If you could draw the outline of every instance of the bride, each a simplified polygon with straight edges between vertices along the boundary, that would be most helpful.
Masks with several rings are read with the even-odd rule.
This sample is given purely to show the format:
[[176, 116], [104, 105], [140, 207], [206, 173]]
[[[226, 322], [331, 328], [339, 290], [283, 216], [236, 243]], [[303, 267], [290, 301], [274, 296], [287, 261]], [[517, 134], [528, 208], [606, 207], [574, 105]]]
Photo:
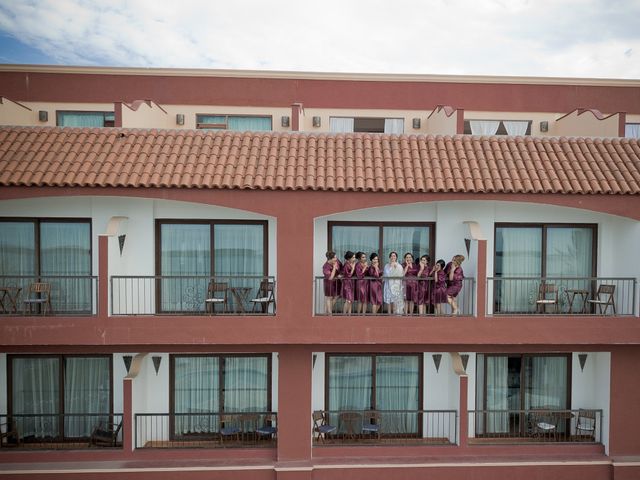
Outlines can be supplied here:
[[393, 250], [389, 255], [389, 263], [386, 264], [384, 268], [384, 274], [385, 280], [383, 296], [385, 303], [389, 305], [388, 309], [388, 313], [402, 315], [404, 308], [404, 292], [403, 283], [404, 271], [402, 267], [398, 262], [398, 254]]

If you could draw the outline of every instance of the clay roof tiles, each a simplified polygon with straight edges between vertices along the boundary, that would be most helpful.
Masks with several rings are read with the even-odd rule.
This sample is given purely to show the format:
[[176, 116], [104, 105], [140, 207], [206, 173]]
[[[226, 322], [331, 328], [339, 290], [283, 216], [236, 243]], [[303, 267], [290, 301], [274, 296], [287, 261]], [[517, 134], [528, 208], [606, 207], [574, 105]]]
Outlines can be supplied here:
[[640, 194], [640, 141], [632, 139], [608, 138], [436, 136], [430, 135], [328, 134], [135, 129], [93, 129], [34, 127], [2, 127], [0, 131], [0, 186], [56, 186], [302, 190], [404, 192], [467, 192], [599, 194]]

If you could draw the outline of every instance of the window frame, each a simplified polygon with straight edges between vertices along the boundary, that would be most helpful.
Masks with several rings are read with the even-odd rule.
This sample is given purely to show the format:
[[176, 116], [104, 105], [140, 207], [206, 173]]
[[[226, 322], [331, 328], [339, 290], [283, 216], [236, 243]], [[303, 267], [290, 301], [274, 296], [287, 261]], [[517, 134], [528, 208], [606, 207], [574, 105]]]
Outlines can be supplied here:
[[511, 121], [528, 122], [527, 129], [524, 136], [532, 136], [532, 130], [533, 120], [523, 119], [491, 119], [485, 118], [481, 119], [475, 118], [465, 118], [463, 125], [463, 134], [468, 135], [473, 135], [471, 129], [470, 125], [470, 121], [495, 121], [500, 122], [498, 129], [495, 134], [495, 136], [508, 136], [506, 129], [503, 122], [507, 121]]
[[[381, 260], [381, 266], [385, 263], [389, 252], [382, 252], [384, 241], [383, 231], [385, 227], [429, 227], [429, 250], [427, 253], [433, 262], [435, 258], [435, 222], [417, 222], [391, 221], [387, 222], [383, 221], [379, 222], [371, 221], [327, 221], [327, 241], [328, 251], [335, 251], [333, 248], [333, 226], [352, 227], [379, 227], [378, 240], [378, 249], [377, 253]], [[398, 252], [398, 261], [402, 262], [403, 255], [407, 252]], [[426, 252], [410, 252], [414, 255], [424, 255]], [[335, 252], [339, 259], [345, 252]], [[368, 255], [373, 252], [366, 252]]]
[[547, 242], [547, 230], [550, 228], [590, 228], [592, 233], [591, 272], [591, 277], [597, 277], [598, 228], [598, 223], [529, 223], [507, 222], [495, 222], [494, 227], [493, 262], [493, 274], [494, 278], [509, 278], [496, 275], [497, 261], [497, 250], [496, 246], [497, 232], [497, 228], [541, 228], [541, 278], [546, 278], [547, 265], [546, 264]]
[[[96, 128], [104, 128], [115, 127], [115, 111], [95, 111], [73, 110], [56, 110], [56, 126], [62, 127], [60, 123], [61, 118], [61, 114], [76, 114], [88, 116], [91, 115], [102, 115], [103, 119], [103, 125]], [[112, 120], [106, 120], [107, 115], [113, 115], [114, 119]], [[91, 128], [89, 127], [71, 127], [67, 126], [67, 128]], [[109, 125], [106, 124], [109, 123]]]
[[[353, 119], [354, 123], [354, 128], [352, 133], [363, 133], [384, 134], [384, 128], [386, 120], [403, 120], [403, 135], [405, 132], [405, 117], [384, 117], [362, 116], [331, 115], [329, 118], [329, 123], [331, 123], [331, 118]], [[364, 121], [371, 120], [378, 120], [382, 121], [382, 130], [380, 131], [365, 130], [359, 129], [356, 125], [358, 120]]]
[[[268, 131], [273, 131], [273, 115], [247, 114], [249, 115], [237, 114], [202, 113], [196, 113], [196, 120], [195, 118], [196, 129], [222, 130], [233, 131], [238, 131], [236, 130], [229, 130], [228, 126], [229, 122], [229, 118], [268, 118], [270, 122], [270, 127]], [[200, 117], [204, 117], [209, 116], [225, 117], [225, 123], [218, 124], [216, 123], [207, 123], [199, 121]]]
[[[59, 361], [58, 384], [59, 393], [58, 398], [59, 414], [66, 415], [65, 408], [65, 401], [64, 392], [66, 372], [64, 359], [69, 358], [109, 358], [109, 412], [99, 412], [110, 416], [114, 415], [113, 401], [114, 389], [113, 355], [109, 354], [91, 353], [92, 354], [75, 353], [73, 354], [7, 354], [7, 412], [8, 416], [13, 415], [13, 360], [17, 358], [55, 358]], [[63, 440], [71, 438], [82, 438], [80, 437], [66, 437], [64, 429], [64, 421], [59, 422], [58, 438]]]

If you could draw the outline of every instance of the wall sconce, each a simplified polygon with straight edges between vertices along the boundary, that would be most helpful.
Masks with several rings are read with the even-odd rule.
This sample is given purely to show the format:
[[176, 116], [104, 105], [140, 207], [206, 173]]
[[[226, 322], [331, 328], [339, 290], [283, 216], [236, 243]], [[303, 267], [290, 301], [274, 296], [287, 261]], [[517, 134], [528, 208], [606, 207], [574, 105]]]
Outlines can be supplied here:
[[582, 353], [578, 355], [581, 369], [582, 373], [584, 370], [584, 369], [588, 355], [589, 354]]
[[421, 126], [421, 119], [419, 118], [413, 118], [412, 123], [413, 128], [415, 129], [419, 129]]
[[129, 355], [125, 355], [123, 356], [123, 360], [127, 373], [128, 375], [129, 373], [132, 361], [133, 356]]
[[48, 111], [40, 110], [38, 113], [38, 117], [40, 122], [47, 122], [48, 120]]
[[156, 375], [158, 375], [159, 370], [162, 358], [163, 357], [157, 356], [153, 356], [152, 359]]
[[288, 116], [282, 116], [281, 119], [281, 126], [284, 127], [289, 127], [290, 125], [290, 117]]
[[312, 121], [313, 128], [314, 127], [321, 127], [321, 117], [319, 116], [313, 116]]
[[313, 354], [312, 357], [312, 369], [316, 367], [315, 366], [317, 359], [318, 354], [317, 356], [317, 354]]
[[439, 367], [441, 362], [442, 354], [434, 354], [432, 355], [437, 374], [439, 371]]
[[548, 121], [541, 121], [540, 124], [540, 131], [543, 132], [548, 132], [549, 126]]
[[185, 119], [185, 118], [184, 114], [176, 114], [176, 124], [179, 125], [184, 125]]
[[460, 355], [462, 362], [463, 368], [465, 372], [467, 371], [467, 367], [469, 358], [469, 355], [467, 354], [462, 354]]
[[119, 234], [118, 238], [120, 254], [122, 257], [122, 254], [125, 242], [126, 235], [124, 234], [120, 235]]

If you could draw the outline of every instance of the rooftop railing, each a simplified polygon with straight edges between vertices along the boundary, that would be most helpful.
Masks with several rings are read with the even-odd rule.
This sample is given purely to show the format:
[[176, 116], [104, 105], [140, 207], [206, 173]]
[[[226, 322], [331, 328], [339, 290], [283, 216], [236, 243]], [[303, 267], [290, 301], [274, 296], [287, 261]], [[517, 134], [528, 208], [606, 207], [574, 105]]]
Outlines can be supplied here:
[[249, 275], [245, 276], [114, 276], [110, 277], [111, 287], [111, 315], [274, 315], [276, 310], [276, 286], [275, 277]]
[[636, 315], [636, 278], [582, 277], [512, 277], [510, 278], [489, 278], [487, 288], [489, 314], [502, 315], [606, 315], [628, 316]]
[[[328, 280], [321, 276], [314, 278], [314, 314], [319, 316], [324, 315], [381, 315], [414, 316], [436, 316], [449, 315], [474, 316], [475, 278], [464, 278], [458, 293], [452, 291], [457, 312], [447, 299], [447, 293], [443, 288], [436, 290], [433, 279], [409, 277], [366, 277], [362, 279], [342, 279]], [[352, 298], [351, 307], [345, 306], [347, 298]]]

